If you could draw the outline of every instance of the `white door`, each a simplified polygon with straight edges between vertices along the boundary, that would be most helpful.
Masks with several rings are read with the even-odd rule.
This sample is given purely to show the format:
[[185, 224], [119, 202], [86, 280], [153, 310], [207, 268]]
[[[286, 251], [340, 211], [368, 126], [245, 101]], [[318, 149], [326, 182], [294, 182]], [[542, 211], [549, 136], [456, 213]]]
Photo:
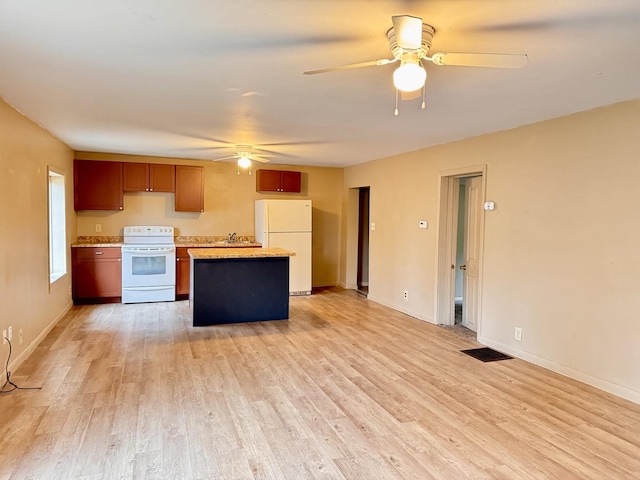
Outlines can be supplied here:
[[479, 250], [481, 242], [481, 217], [482, 213], [481, 206], [481, 191], [482, 177], [466, 178], [465, 187], [465, 197], [464, 242], [464, 264], [460, 268], [464, 270], [463, 283], [463, 295], [462, 324], [473, 331], [477, 331], [478, 300], [479, 290]]
[[294, 233], [271, 233], [268, 235], [270, 247], [278, 247], [286, 250], [295, 252], [295, 256], [290, 257], [290, 268], [289, 289], [290, 293], [297, 294], [310, 294], [312, 281], [312, 241], [311, 232], [296, 232]]

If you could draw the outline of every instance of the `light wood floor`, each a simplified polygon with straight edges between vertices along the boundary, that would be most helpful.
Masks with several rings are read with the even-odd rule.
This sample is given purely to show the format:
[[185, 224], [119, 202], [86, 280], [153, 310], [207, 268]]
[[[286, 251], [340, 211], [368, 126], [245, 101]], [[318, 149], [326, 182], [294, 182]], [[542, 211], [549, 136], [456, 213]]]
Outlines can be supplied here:
[[18, 391], [0, 397], [0, 478], [83, 479], [346, 479], [350, 480], [435, 479], [640, 479], [640, 406], [518, 360], [484, 363], [458, 352], [479, 345], [445, 330], [390, 310], [354, 293], [335, 288], [291, 300], [291, 320], [284, 321], [191, 328], [187, 302], [74, 307], [11, 378], [21, 386], [43, 386], [42, 391]]

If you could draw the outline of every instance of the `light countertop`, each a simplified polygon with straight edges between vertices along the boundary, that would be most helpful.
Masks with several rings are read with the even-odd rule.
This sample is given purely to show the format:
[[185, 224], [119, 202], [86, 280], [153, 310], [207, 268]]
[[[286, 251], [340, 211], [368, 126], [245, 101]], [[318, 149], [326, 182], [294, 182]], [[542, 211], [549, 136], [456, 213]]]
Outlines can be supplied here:
[[288, 251], [280, 248], [248, 248], [201, 248], [189, 249], [188, 253], [194, 260], [205, 259], [245, 258], [283, 257], [288, 257], [295, 256], [295, 252]]
[[[259, 242], [255, 242], [254, 237], [244, 236], [239, 236], [237, 242], [226, 242], [227, 236], [179, 236], [174, 238], [176, 247], [199, 248], [259, 248], [263, 245]], [[71, 245], [72, 248], [95, 247], [100, 248], [115, 247], [120, 248], [124, 242], [123, 236], [78, 236], [77, 241]]]
[[71, 245], [72, 248], [83, 247], [96, 247], [100, 248], [115, 247], [121, 247], [123, 244], [123, 236], [78, 236], [77, 241]]

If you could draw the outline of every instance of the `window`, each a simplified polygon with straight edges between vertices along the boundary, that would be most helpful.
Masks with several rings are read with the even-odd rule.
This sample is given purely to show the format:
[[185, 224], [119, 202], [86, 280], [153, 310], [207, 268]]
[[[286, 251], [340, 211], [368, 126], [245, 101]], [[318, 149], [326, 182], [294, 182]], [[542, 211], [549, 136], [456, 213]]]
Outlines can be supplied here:
[[65, 178], [64, 174], [48, 167], [48, 190], [49, 196], [48, 200], [49, 216], [49, 269], [50, 285], [67, 273], [66, 241], [65, 192]]

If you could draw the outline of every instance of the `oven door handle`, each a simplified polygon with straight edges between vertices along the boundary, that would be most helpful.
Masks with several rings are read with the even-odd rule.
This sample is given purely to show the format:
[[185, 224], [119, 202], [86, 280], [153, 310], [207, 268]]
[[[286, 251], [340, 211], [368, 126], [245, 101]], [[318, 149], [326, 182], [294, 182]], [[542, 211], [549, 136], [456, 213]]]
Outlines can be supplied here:
[[165, 290], [174, 288], [174, 287], [170, 285], [166, 286], [144, 286], [126, 287], [122, 287], [122, 290], [135, 291], [150, 291]]
[[142, 249], [134, 247], [122, 247], [122, 253], [134, 254], [142, 256], [143, 255], [152, 255], [154, 256], [160, 254], [169, 254], [175, 252], [175, 247], [166, 247], [150, 248], [146, 248]]

